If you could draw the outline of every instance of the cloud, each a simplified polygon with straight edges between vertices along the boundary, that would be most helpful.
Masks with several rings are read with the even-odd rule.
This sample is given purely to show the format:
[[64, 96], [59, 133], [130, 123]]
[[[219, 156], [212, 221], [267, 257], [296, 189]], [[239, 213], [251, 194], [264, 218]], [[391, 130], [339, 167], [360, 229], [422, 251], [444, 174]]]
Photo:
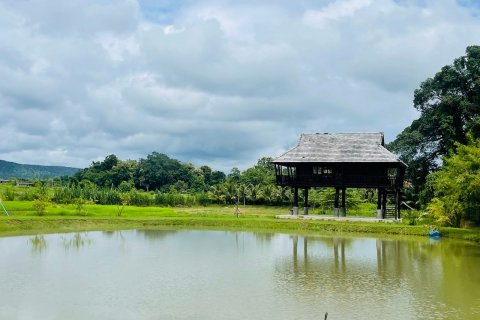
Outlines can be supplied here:
[[307, 10], [304, 15], [304, 22], [308, 25], [318, 27], [327, 24], [332, 21], [336, 21], [354, 16], [358, 11], [366, 8], [373, 4], [373, 0], [351, 0], [345, 1], [341, 0], [337, 0], [327, 5], [323, 8], [319, 10]]
[[223, 1], [77, 0], [67, 1], [45, 0], [7, 1], [0, 2], [0, 78], [0, 109], [1, 123], [0, 158], [24, 163], [57, 164], [83, 167], [113, 152], [123, 159], [137, 159], [155, 151], [164, 152], [183, 161], [205, 164], [227, 171], [233, 166], [245, 168], [263, 156], [276, 156], [295, 145], [301, 132], [385, 131], [388, 142], [418, 115], [412, 107], [413, 90], [423, 81], [464, 53], [465, 46], [474, 44], [480, 31], [478, 8], [466, 2], [446, 1], [342, 0], [332, 1]]

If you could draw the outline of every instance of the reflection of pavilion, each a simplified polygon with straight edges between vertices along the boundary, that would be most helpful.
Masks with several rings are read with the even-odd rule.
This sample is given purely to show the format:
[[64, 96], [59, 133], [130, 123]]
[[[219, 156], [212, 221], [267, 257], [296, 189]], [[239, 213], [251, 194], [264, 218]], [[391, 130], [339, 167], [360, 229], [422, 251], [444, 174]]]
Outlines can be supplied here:
[[[315, 268], [320, 268], [323, 270], [327, 270], [331, 269], [337, 272], [347, 272], [347, 266], [350, 270], [359, 267], [382, 273], [390, 271], [398, 273], [401, 273], [403, 269], [402, 262], [402, 255], [408, 254], [408, 250], [401, 250], [401, 240], [371, 239], [353, 239], [341, 237], [309, 237], [296, 235], [291, 237], [292, 241], [292, 258], [294, 271], [304, 270], [305, 271]], [[314, 252], [309, 253], [309, 246]]]
[[329, 306], [342, 302], [341, 308], [359, 303], [352, 300], [359, 299], [362, 305], [381, 306], [383, 312], [405, 312], [409, 310], [411, 317], [429, 314], [435, 309], [437, 315], [441, 318], [454, 310], [458, 316], [453, 313], [451, 318], [477, 319], [480, 314], [479, 299], [471, 299], [470, 292], [476, 292], [480, 283], [478, 247], [447, 241], [435, 243], [417, 238], [409, 240], [391, 239], [321, 237], [291, 236], [292, 250], [287, 259], [279, 259], [276, 265], [276, 282], [279, 289], [301, 300], [307, 300], [314, 296], [314, 301]]

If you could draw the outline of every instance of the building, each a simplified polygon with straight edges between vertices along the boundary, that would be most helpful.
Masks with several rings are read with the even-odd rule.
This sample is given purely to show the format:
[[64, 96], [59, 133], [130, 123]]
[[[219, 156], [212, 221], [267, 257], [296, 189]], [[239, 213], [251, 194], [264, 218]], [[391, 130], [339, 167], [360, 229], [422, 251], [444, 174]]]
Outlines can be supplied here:
[[30, 181], [24, 180], [20, 180], [16, 182], [16, 186], [23, 187], [29, 187], [34, 186], [34, 183]]
[[384, 133], [328, 133], [302, 134], [296, 147], [288, 151], [273, 161], [275, 168], [277, 185], [293, 187], [294, 191], [293, 213], [298, 215], [298, 189], [304, 189], [304, 215], [308, 214], [308, 188], [331, 187], [335, 188], [334, 216], [346, 216], [345, 197], [345, 189], [350, 188], [374, 188], [378, 190], [377, 209], [377, 218], [385, 218], [390, 217], [400, 219], [400, 194], [403, 184], [406, 165], [384, 147]]

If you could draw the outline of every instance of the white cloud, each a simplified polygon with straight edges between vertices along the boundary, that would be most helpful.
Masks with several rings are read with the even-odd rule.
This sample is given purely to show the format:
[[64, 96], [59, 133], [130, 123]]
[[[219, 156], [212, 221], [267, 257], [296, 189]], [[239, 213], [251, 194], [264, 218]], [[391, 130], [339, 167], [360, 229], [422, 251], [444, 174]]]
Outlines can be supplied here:
[[0, 102], [1, 129], [0, 158], [25, 163], [60, 164], [84, 167], [112, 152], [125, 159], [144, 157], [154, 150], [198, 164], [208, 164], [227, 171], [233, 166], [247, 167], [263, 156], [275, 156], [294, 145], [301, 132], [386, 131], [387, 140], [393, 139], [417, 115], [412, 106], [413, 90], [425, 79], [463, 53], [467, 45], [474, 44], [480, 31], [480, 23], [471, 8], [449, 1], [426, 0], [419, 6], [415, 1], [369, 0], [280, 2], [276, 1], [230, 1], [165, 2], [161, 5], [148, 2], [102, 0], [80, 1], [31, 0], [0, 2], [0, 78]]
[[358, 11], [366, 8], [373, 4], [373, 0], [337, 0], [327, 5], [323, 8], [319, 10], [307, 10], [304, 15], [304, 21], [307, 25], [311, 26], [320, 27], [325, 25], [332, 21], [336, 21], [354, 16]]

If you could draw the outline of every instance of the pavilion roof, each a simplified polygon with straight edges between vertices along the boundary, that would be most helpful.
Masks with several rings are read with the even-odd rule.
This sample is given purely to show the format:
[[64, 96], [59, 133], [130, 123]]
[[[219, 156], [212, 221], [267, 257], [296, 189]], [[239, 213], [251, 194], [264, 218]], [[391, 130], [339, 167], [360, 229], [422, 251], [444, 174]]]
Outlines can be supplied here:
[[377, 132], [375, 133], [326, 133], [304, 134], [301, 135], [298, 145], [294, 148], [288, 151], [273, 161], [275, 163], [358, 163], [356, 162], [366, 163], [370, 162], [377, 163], [403, 163], [392, 153], [384, 147], [384, 136], [383, 132]]

